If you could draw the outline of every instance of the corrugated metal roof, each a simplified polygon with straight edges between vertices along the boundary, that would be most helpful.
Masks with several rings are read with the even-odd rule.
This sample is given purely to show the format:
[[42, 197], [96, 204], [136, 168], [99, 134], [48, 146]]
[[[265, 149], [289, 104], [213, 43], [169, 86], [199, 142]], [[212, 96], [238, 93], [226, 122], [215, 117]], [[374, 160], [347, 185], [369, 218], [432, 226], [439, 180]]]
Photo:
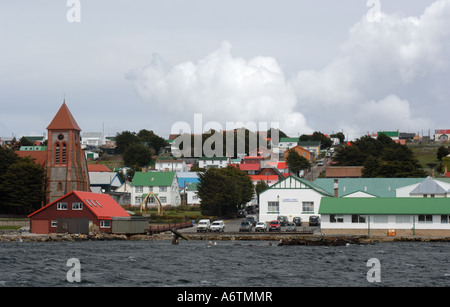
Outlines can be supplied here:
[[[338, 178], [338, 190], [339, 196], [346, 195], [358, 191], [363, 191], [379, 197], [396, 197], [396, 189], [402, 187], [422, 182], [425, 178]], [[334, 178], [318, 178], [313, 182], [317, 185], [321, 187], [330, 193], [334, 193]]]
[[446, 194], [446, 190], [442, 187], [434, 180], [430, 177], [428, 177], [414, 189], [410, 192], [410, 195], [418, 195], [429, 194], [440, 195], [444, 195]]
[[131, 186], [171, 186], [175, 175], [175, 172], [136, 172], [131, 183]]
[[377, 214], [384, 215], [388, 214], [397, 215], [437, 214], [450, 214], [450, 198], [381, 198], [331, 198], [322, 198], [319, 209], [319, 214]]

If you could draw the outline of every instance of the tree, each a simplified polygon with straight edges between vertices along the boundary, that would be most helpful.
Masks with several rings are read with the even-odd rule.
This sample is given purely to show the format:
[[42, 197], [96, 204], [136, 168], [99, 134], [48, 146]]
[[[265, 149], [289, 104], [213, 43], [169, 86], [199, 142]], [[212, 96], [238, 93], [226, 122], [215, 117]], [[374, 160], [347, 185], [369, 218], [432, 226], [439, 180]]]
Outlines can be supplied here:
[[261, 180], [259, 180], [256, 184], [255, 186], [255, 190], [258, 196], [260, 196], [258, 195], [269, 187], [269, 186], [265, 181]]
[[214, 216], [235, 216], [240, 206], [250, 201], [253, 195], [253, 185], [247, 174], [236, 168], [231, 166], [222, 169], [214, 168], [210, 168], [204, 173], [199, 173], [198, 195], [201, 200], [201, 204], [200, 205], [202, 214]]
[[125, 131], [124, 131], [120, 133], [117, 133], [116, 138], [115, 136], [116, 145], [120, 152], [124, 153], [128, 146], [132, 144], [138, 144], [139, 142], [139, 138], [137, 137], [135, 132]]
[[144, 167], [149, 165], [152, 159], [154, 152], [150, 149], [144, 145], [137, 143], [133, 143], [126, 148], [123, 154], [123, 160], [125, 164], [131, 167]]
[[390, 137], [384, 134], [381, 134], [375, 139], [369, 136], [364, 136], [351, 143], [351, 146], [339, 146], [333, 159], [336, 164], [340, 166], [363, 166], [362, 173], [363, 177], [423, 177], [426, 175], [414, 154], [407, 146], [395, 143]]
[[302, 156], [296, 151], [294, 149], [290, 149], [286, 158], [286, 160], [289, 170], [297, 176], [299, 176], [300, 171], [303, 170], [311, 168], [311, 164], [307, 159]]
[[153, 132], [145, 129], [143, 129], [138, 132], [137, 137], [140, 142], [144, 144], [151, 149], [153, 149], [155, 153], [159, 153], [161, 149], [167, 145], [167, 143], [165, 139], [160, 137]]
[[442, 158], [445, 157], [450, 154], [450, 151], [445, 146], [441, 145], [438, 149], [437, 154], [437, 159], [440, 161], [442, 161]]
[[29, 157], [22, 158], [19, 158], [13, 163], [9, 165], [4, 173], [2, 173], [0, 180], [0, 193], [2, 196], [0, 201], [0, 205], [4, 210], [5, 207], [14, 208], [14, 212], [29, 213], [41, 207], [41, 205], [45, 202], [46, 188], [46, 184], [47, 180], [45, 170], [41, 165], [37, 164]]

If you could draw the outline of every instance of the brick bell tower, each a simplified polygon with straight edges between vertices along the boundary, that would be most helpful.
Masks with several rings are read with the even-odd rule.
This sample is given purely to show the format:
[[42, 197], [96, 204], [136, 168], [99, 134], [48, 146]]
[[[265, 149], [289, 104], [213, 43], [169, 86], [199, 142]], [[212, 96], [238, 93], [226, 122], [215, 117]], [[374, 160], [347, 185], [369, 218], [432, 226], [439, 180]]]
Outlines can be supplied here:
[[72, 191], [90, 191], [90, 186], [86, 160], [84, 153], [81, 149], [81, 143], [80, 134], [81, 130], [64, 101], [59, 110], [47, 128], [48, 132], [46, 167], [48, 181], [47, 190], [47, 203], [52, 202]]

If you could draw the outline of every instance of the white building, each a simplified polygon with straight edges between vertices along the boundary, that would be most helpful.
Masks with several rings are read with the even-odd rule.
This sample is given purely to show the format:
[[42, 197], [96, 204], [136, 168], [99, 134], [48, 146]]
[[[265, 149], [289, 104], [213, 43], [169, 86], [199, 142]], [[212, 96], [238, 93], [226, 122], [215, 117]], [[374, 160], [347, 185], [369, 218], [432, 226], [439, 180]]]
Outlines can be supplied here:
[[321, 233], [329, 235], [361, 235], [382, 236], [407, 235], [430, 236], [450, 236], [450, 200], [446, 198], [416, 198], [412, 197], [402, 198], [347, 198], [322, 198], [319, 211], [321, 215]]
[[431, 178], [432, 177], [428, 177], [420, 183], [413, 184], [402, 187], [396, 189], [396, 197], [428, 197], [432, 198], [447, 197], [450, 195], [450, 184], [446, 182]]
[[[147, 195], [148, 193], [153, 192], [158, 198], [163, 206], [165, 205], [178, 206], [181, 202], [177, 177], [175, 172], [136, 172], [131, 183], [131, 204], [134, 206], [139, 206]], [[149, 204], [152, 205], [156, 205], [155, 199], [151, 196]]]
[[187, 165], [185, 161], [181, 160], [170, 160], [158, 159], [155, 163], [155, 170], [158, 171], [167, 171], [184, 172], [188, 172], [189, 170]]
[[98, 147], [104, 145], [105, 143], [105, 138], [103, 133], [101, 132], [86, 132], [82, 134], [81, 139], [81, 148], [85, 148], [90, 146], [94, 147]]
[[292, 221], [294, 217], [299, 217], [304, 221], [309, 221], [310, 216], [319, 214], [319, 208], [320, 202], [323, 197], [332, 197], [333, 195], [316, 185], [304, 179], [299, 178], [295, 176], [290, 176], [271, 186], [260, 194], [259, 217], [259, 221], [265, 221], [276, 220], [278, 216], [287, 216], [288, 220]]
[[224, 168], [228, 166], [229, 160], [227, 157], [202, 157], [198, 159], [199, 167], [199, 168], [203, 168], [207, 170], [207, 169], [212, 167], [219, 168]]

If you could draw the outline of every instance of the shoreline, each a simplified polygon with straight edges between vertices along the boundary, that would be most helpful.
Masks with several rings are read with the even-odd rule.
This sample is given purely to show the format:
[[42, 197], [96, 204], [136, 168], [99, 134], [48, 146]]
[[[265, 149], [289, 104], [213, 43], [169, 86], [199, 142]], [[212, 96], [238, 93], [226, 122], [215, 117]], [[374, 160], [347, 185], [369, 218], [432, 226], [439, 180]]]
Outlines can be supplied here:
[[[195, 241], [273, 241], [278, 242], [279, 246], [305, 245], [310, 246], [339, 246], [351, 244], [373, 244], [387, 242], [450, 242], [450, 237], [426, 237], [408, 236], [394, 237], [360, 236], [344, 235], [338, 236], [318, 235], [288, 234], [225, 234], [214, 234], [210, 233], [206, 234], [188, 233], [183, 234], [188, 240]], [[163, 233], [151, 235], [143, 234], [130, 235], [120, 234], [91, 234], [87, 235], [81, 234], [50, 234], [10, 233], [10, 234], [0, 234], [0, 242], [69, 242], [92, 241], [172, 241], [173, 237], [173, 233]]]

